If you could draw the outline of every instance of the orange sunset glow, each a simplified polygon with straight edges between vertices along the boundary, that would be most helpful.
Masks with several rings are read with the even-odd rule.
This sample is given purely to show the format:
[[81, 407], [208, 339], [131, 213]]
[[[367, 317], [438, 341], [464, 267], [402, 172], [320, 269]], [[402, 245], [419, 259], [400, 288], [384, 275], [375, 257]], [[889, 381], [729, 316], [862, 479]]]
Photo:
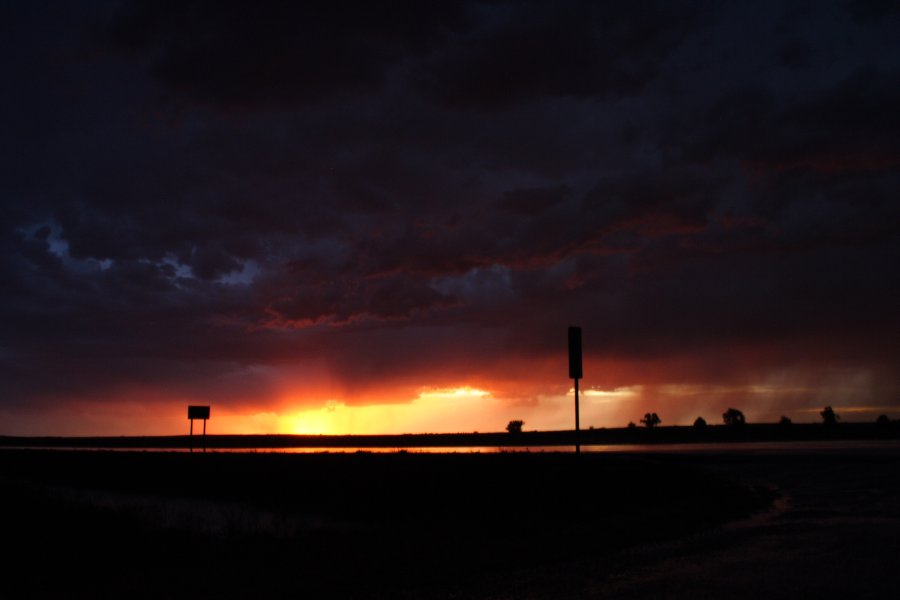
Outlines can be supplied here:
[[[492, 386], [487, 381], [476, 386], [420, 387], [410, 398], [408, 388], [382, 389], [366, 397], [338, 396], [335, 389], [323, 393], [335, 395], [319, 400], [303, 392], [282, 392], [262, 410], [253, 407], [260, 404], [260, 399], [220, 403], [197, 396], [165, 397], [135, 390], [116, 400], [86, 401], [43, 413], [40, 428], [29, 419], [11, 413], [4, 416], [6, 428], [20, 435], [101, 435], [111, 432], [121, 435], [166, 435], [185, 432], [184, 406], [190, 403], [211, 403], [212, 415], [207, 432], [214, 434], [302, 434], [317, 435], [488, 432], [502, 431], [508, 421], [518, 419], [525, 421], [525, 430], [563, 430], [572, 428], [574, 391], [571, 382], [544, 386], [505, 381]], [[582, 427], [620, 427], [639, 420], [646, 411], [658, 412], [666, 425], [690, 425], [698, 415], [715, 422], [727, 406], [743, 406], [749, 420], [772, 423], [785, 413], [798, 422], [817, 421], [819, 408], [850, 397], [858, 404], [846, 411], [853, 419], [870, 420], [891, 406], [878, 403], [877, 389], [859, 383], [866, 375], [845, 373], [822, 382], [780, 382], [763, 385], [638, 384], [604, 388], [582, 383], [580, 406]]]

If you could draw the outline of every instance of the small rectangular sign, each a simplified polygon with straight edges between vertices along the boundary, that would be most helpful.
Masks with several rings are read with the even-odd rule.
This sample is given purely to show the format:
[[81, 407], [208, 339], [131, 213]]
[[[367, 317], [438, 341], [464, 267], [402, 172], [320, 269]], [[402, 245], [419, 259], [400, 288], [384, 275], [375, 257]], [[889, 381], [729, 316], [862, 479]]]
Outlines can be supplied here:
[[194, 406], [188, 405], [188, 419], [209, 419], [210, 415], [210, 406]]
[[572, 379], [581, 379], [583, 375], [582, 372], [582, 354], [581, 327], [569, 326], [568, 331], [569, 369], [569, 377]]

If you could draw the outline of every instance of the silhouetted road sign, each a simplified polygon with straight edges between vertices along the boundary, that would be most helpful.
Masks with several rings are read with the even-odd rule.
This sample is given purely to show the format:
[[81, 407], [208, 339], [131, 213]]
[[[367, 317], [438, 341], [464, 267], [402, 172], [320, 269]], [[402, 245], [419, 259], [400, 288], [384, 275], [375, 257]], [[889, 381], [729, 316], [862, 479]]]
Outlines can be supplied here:
[[205, 445], [206, 423], [210, 416], [210, 406], [188, 405], [188, 418], [190, 422], [190, 435], [191, 441], [190, 450], [193, 451], [193, 445], [192, 441], [193, 437], [193, 423], [195, 419], [199, 419], [203, 421], [203, 435], [204, 445], [203, 449], [205, 453]]
[[581, 327], [569, 326], [568, 332], [569, 368], [569, 377], [576, 380], [582, 378], [582, 354]]
[[188, 419], [203, 419], [205, 420], [210, 418], [210, 406], [188, 406]]

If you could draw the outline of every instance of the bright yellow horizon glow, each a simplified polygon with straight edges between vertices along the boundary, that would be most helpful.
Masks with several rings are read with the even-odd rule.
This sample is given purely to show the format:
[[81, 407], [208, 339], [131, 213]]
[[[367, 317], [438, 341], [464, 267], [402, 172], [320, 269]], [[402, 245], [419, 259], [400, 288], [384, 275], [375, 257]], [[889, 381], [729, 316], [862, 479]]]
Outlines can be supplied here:
[[279, 433], [314, 435], [371, 434], [426, 432], [459, 432], [464, 430], [453, 424], [463, 422], [476, 429], [480, 426], [488, 426], [488, 430], [501, 430], [503, 424], [495, 422], [494, 417], [489, 422], [485, 418], [486, 412], [495, 415], [499, 404], [489, 391], [469, 386], [462, 386], [453, 388], [423, 388], [412, 402], [396, 404], [347, 405], [343, 402], [331, 400], [324, 406], [278, 417], [277, 429]]
[[461, 397], [479, 397], [490, 396], [491, 392], [467, 386], [464, 387], [452, 388], [429, 389], [429, 390], [420, 392], [419, 398], [438, 398]]
[[[611, 401], [617, 401], [632, 398], [638, 396], [641, 392], [643, 386], [633, 386], [631, 387], [624, 387], [611, 390], [603, 390], [590, 388], [578, 391], [580, 396], [594, 397], [600, 399]], [[574, 395], [574, 387], [569, 389], [569, 395]]]
[[[570, 429], [574, 426], [573, 389], [569, 385], [535, 386], [519, 379], [498, 381], [464, 380], [455, 385], [409, 386], [356, 390], [352, 396], [341, 386], [285, 386], [269, 397], [219, 403], [198, 395], [179, 396], [153, 389], [123, 389], [107, 397], [48, 406], [38, 411], [0, 410], [1, 435], [41, 436], [46, 435], [72, 436], [187, 435], [186, 405], [212, 404], [212, 416], [207, 425], [207, 434], [329, 434], [333, 435], [486, 432], [502, 432], [510, 420], [523, 420], [525, 431]], [[698, 415], [713, 424], [729, 406], [743, 410], [749, 422], [776, 422], [781, 414], [800, 422], [818, 422], [821, 408], [830, 404], [845, 421], [873, 421], [880, 413], [896, 419], [897, 407], [888, 403], [864, 373], [853, 372], [825, 379], [820, 386], [800, 377], [774, 377], [762, 382], [705, 385], [697, 383], [641, 384], [616, 387], [585, 385], [580, 391], [581, 427], [623, 427], [630, 421], [637, 422], [645, 412], [658, 412], [665, 425], [690, 425]]]
[[[340, 401], [333, 400], [320, 407], [275, 416], [274, 428], [278, 433], [314, 435], [375, 434], [488, 432], [502, 431], [510, 420], [523, 419], [527, 429], [564, 429], [573, 426], [571, 400], [575, 389], [570, 389], [567, 395], [541, 395], [527, 400], [502, 397], [492, 390], [465, 385], [445, 388], [422, 388], [411, 402], [358, 405], [349, 405]], [[582, 392], [582, 414], [586, 422], [608, 422], [611, 416], [626, 407], [640, 395], [641, 386], [605, 390], [588, 388]]]

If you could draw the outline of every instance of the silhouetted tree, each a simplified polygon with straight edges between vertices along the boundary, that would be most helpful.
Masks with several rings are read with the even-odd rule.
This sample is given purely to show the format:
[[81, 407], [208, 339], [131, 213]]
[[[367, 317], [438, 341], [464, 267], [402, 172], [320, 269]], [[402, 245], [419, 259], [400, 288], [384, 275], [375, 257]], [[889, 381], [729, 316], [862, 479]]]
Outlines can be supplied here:
[[661, 420], [658, 415], [654, 412], [655, 413], [646, 413], [640, 421], [644, 425], [649, 428], [653, 428], [661, 423]]
[[745, 423], [745, 417], [741, 410], [733, 408], [728, 408], [726, 412], [722, 415], [724, 423], [731, 426], [743, 426]]
[[829, 426], [833, 426], [837, 424], [839, 417], [835, 412], [831, 406], [826, 406], [820, 413], [823, 420], [824, 425]]
[[698, 416], [695, 420], [693, 424], [694, 428], [703, 428], [707, 426], [707, 422], [706, 421], [702, 416]]
[[788, 427], [792, 425], [792, 421], [789, 417], [785, 416], [781, 416], [781, 417], [778, 424], [782, 427]]
[[522, 428], [525, 422], [521, 420], [510, 420], [506, 428], [507, 431], [512, 434], [517, 434], [522, 432]]
[[876, 420], [876, 424], [881, 427], [884, 427], [890, 425], [890, 420], [887, 416], [886, 414], [881, 414]]
[[636, 424], [632, 421], [630, 421], [627, 426], [629, 430], [630, 429], [634, 429], [636, 428]]

